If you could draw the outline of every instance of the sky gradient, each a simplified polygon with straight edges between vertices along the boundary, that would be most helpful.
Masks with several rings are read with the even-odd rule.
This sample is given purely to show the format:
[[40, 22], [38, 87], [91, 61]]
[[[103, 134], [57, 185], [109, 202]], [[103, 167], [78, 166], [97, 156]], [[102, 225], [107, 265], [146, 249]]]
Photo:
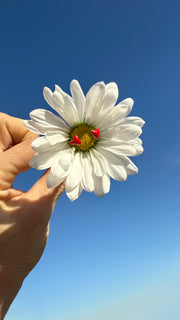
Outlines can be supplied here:
[[[42, 93], [44, 85], [54, 89], [54, 84], [59, 84], [68, 94], [71, 79], [78, 79], [85, 93], [97, 81], [116, 82], [119, 88], [119, 101], [129, 97], [133, 98], [135, 102], [131, 115], [142, 117], [146, 121], [142, 136], [145, 152], [141, 155], [132, 159], [139, 168], [139, 175], [129, 176], [126, 182], [112, 181], [110, 193], [101, 199], [84, 191], [78, 200], [71, 203], [64, 193], [59, 200], [53, 214], [50, 227], [50, 235], [47, 247], [41, 260], [25, 281], [22, 288], [6, 316], [6, 320], [49, 320], [180, 320], [180, 231], [180, 201], [179, 192], [180, 170], [180, 109], [179, 105], [180, 53], [180, 43], [179, 39], [180, 21], [179, 16], [180, 6], [179, 1], [114, 0], [70, 1], [15, 1], [0, 1], [0, 33], [1, 37], [0, 64], [1, 91], [0, 98], [0, 111], [19, 118], [28, 119], [30, 111], [37, 108], [50, 108], [44, 100]], [[28, 190], [42, 173], [33, 169], [18, 177], [14, 187]]]

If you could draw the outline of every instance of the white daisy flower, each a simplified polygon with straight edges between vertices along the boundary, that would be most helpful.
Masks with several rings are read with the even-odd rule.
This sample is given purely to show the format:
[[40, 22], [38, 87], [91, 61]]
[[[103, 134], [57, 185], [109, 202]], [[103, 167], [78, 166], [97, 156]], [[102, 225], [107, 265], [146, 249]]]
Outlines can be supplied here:
[[119, 103], [115, 106], [118, 96], [118, 88], [116, 83], [112, 82], [105, 85], [104, 82], [99, 82], [92, 86], [85, 97], [81, 88], [77, 80], [72, 80], [70, 87], [72, 97], [65, 93], [59, 86], [55, 85], [55, 90], [53, 93], [49, 88], [45, 87], [43, 92], [45, 100], [59, 115], [58, 116], [47, 110], [41, 109], [33, 110], [30, 114], [31, 120], [23, 120], [24, 125], [30, 130], [41, 135], [32, 144], [32, 149], [37, 152], [30, 161], [30, 166], [39, 170], [43, 169], [52, 168], [47, 179], [47, 185], [49, 188], [57, 186], [65, 180], [65, 188], [67, 196], [73, 201], [79, 197], [83, 189], [89, 192], [94, 191], [96, 195], [100, 197], [109, 192], [110, 186], [110, 178], [120, 181], [125, 181], [128, 175], [136, 174], [139, 170], [127, 156], [137, 156], [143, 152], [142, 142], [139, 137], [142, 132], [141, 128], [145, 123], [140, 117], [127, 117], [131, 111], [134, 101], [130, 98], [126, 99]]

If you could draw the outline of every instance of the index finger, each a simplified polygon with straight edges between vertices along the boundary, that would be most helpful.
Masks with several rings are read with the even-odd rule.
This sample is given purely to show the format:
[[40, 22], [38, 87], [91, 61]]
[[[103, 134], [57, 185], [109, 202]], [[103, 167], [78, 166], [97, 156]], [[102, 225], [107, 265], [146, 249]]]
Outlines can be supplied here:
[[24, 141], [24, 140], [38, 137], [38, 135], [34, 133], [29, 131], [23, 124], [22, 120], [0, 112], [0, 152], [4, 151], [17, 144]]

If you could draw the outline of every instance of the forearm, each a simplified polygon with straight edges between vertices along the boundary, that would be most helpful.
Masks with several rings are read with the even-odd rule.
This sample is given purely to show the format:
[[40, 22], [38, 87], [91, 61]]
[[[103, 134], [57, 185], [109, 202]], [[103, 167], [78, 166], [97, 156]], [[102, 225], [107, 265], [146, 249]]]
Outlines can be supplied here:
[[1, 266], [0, 267], [0, 320], [3, 320], [12, 302], [16, 296], [20, 289], [22, 285], [22, 282], [14, 278], [12, 279], [6, 274], [4, 274], [4, 273]]

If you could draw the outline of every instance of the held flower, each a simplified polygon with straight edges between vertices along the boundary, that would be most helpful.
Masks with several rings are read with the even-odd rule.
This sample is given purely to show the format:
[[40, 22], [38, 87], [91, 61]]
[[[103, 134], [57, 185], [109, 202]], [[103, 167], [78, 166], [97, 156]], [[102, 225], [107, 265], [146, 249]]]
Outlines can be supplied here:
[[118, 88], [116, 83], [112, 82], [105, 85], [104, 82], [99, 82], [92, 86], [85, 97], [78, 81], [72, 80], [70, 87], [72, 97], [65, 93], [59, 86], [55, 85], [55, 90], [53, 93], [49, 88], [45, 87], [43, 92], [45, 100], [58, 114], [58, 116], [47, 110], [41, 109], [33, 110], [30, 114], [31, 120], [23, 120], [24, 125], [30, 130], [41, 135], [32, 144], [32, 149], [37, 153], [30, 159], [30, 166], [39, 170], [43, 169], [52, 168], [47, 179], [47, 186], [51, 188], [56, 186], [66, 180], [65, 185], [66, 194], [72, 201], [78, 198], [83, 189], [89, 192], [94, 191], [96, 195], [100, 197], [109, 192], [110, 186], [110, 178], [120, 181], [125, 181], [128, 175], [136, 174], [139, 170], [127, 156], [137, 156], [143, 152], [142, 142], [139, 137], [142, 132], [141, 128], [145, 123], [140, 117], [127, 117], [133, 106], [133, 100], [130, 98], [124, 100], [115, 106], [118, 98]]

